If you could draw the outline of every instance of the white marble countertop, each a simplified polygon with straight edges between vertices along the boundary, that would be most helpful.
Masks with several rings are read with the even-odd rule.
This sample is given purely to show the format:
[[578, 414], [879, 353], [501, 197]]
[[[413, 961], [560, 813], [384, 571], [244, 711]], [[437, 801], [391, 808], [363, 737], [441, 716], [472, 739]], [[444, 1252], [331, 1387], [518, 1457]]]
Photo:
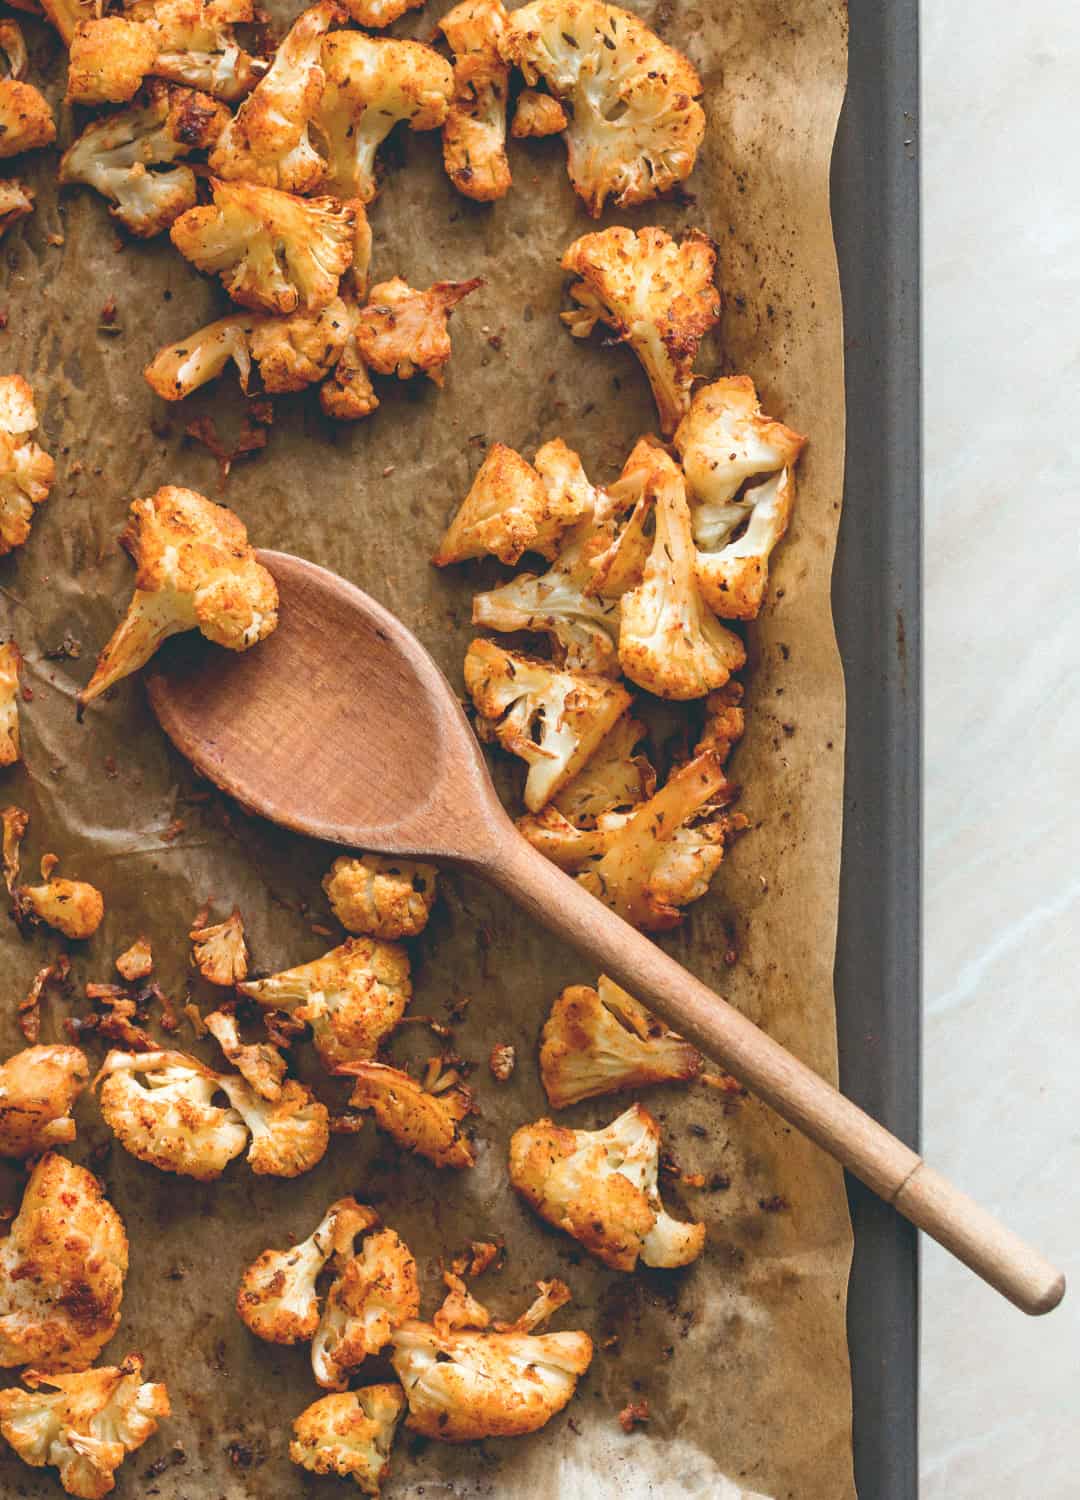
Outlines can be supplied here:
[[1026, 1320], [930, 1244], [923, 1251], [921, 1439], [922, 1500], [1070, 1500], [1080, 1496], [1080, 1127], [1077, 1117], [1080, 937], [1080, 804], [1071, 788], [1080, 746], [1080, 586], [1080, 440], [1076, 414], [1080, 347], [1080, 159], [1075, 142], [1080, 90], [1080, 8], [1075, 1], [924, 0], [922, 138], [924, 252], [925, 544], [925, 1148], [929, 1159], [1043, 1248], [1072, 1278], [1071, 1296], [1046, 1320]]

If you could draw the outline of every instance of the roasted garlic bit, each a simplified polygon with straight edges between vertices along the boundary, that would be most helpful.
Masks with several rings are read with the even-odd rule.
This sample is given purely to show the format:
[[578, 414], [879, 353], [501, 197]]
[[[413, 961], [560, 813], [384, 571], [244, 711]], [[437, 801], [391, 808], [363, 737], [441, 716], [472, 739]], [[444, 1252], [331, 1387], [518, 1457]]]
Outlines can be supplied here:
[[423, 1084], [400, 1069], [374, 1062], [353, 1062], [339, 1069], [355, 1079], [350, 1108], [373, 1111], [377, 1125], [405, 1149], [429, 1159], [436, 1167], [467, 1168], [475, 1165], [475, 1151], [461, 1123], [473, 1108], [473, 1095], [452, 1070], [440, 1073], [437, 1059], [434, 1070], [429, 1063], [428, 1078]]
[[220, 1176], [227, 1164], [247, 1146], [248, 1134], [242, 1117], [235, 1108], [218, 1107], [211, 1102], [222, 1089], [222, 1077], [194, 1058], [177, 1051], [131, 1053], [111, 1049], [94, 1081], [103, 1117], [123, 1147], [135, 1157], [161, 1170], [211, 1182]]
[[144, 239], [162, 232], [197, 202], [196, 177], [190, 166], [176, 163], [194, 151], [209, 148], [230, 118], [227, 108], [208, 96], [156, 80], [149, 82], [130, 108], [92, 121], [61, 158], [59, 180], [63, 184], [86, 184], [110, 201], [109, 213], [133, 234]]
[[507, 111], [510, 68], [499, 53], [499, 40], [505, 30], [507, 14], [501, 0], [462, 0], [440, 20], [440, 28], [454, 54], [454, 96], [443, 130], [444, 163], [448, 175], [461, 194], [478, 201], [492, 201], [506, 195], [511, 185], [511, 175], [506, 153]]
[[311, 962], [264, 979], [241, 984], [240, 991], [270, 1010], [282, 1011], [312, 1027], [316, 1048], [327, 1067], [333, 1070], [346, 1063], [373, 1058], [382, 1040], [396, 1027], [411, 997], [408, 957], [402, 948], [372, 939], [354, 938]]
[[515, 138], [541, 138], [557, 134], [568, 128], [568, 116], [560, 103], [551, 95], [532, 89], [524, 89], [518, 97], [511, 132]]
[[466, 497], [450, 525], [432, 562], [439, 567], [490, 554], [507, 564], [516, 563], [525, 552], [532, 551], [554, 560], [563, 532], [591, 515], [596, 495], [580, 470], [580, 459], [558, 438], [540, 448], [532, 466], [513, 449], [497, 443], [490, 449]]
[[0, 647], [0, 766], [10, 766], [20, 759], [20, 738], [18, 708], [19, 677], [22, 665], [21, 653], [13, 640]]
[[442, 386], [444, 371], [452, 352], [448, 321], [454, 307], [484, 283], [482, 277], [463, 282], [439, 282], [422, 292], [412, 289], [400, 277], [372, 288], [367, 303], [358, 313], [353, 333], [360, 358], [371, 372], [407, 380], [424, 373], [437, 385]]
[[13, 1388], [0, 1391], [0, 1432], [24, 1462], [32, 1467], [57, 1467], [64, 1491], [83, 1500], [100, 1500], [114, 1489], [116, 1469], [157, 1430], [159, 1419], [170, 1416], [169, 1398], [165, 1384], [142, 1382], [143, 1362], [139, 1354], [129, 1354], [120, 1366], [103, 1367], [72, 1374], [51, 1375], [29, 1369], [21, 1376], [29, 1391]]
[[376, 156], [379, 147], [397, 123], [405, 121], [414, 132], [436, 129], [445, 121], [453, 92], [453, 73], [447, 61], [430, 47], [414, 41], [375, 38], [353, 31], [333, 31], [323, 40], [321, 57], [326, 84], [313, 121], [329, 158], [321, 188], [344, 199], [370, 203], [377, 193]]
[[540, 1068], [542, 1080], [551, 1108], [560, 1109], [586, 1099], [651, 1084], [694, 1079], [700, 1073], [705, 1061], [696, 1048], [658, 1021], [633, 997], [603, 974], [594, 988], [579, 985], [565, 989], [556, 1000], [541, 1035]]
[[14, 898], [19, 916], [33, 923], [41, 922], [54, 928], [71, 940], [86, 940], [95, 933], [104, 917], [104, 901], [100, 890], [87, 882], [56, 877], [50, 879], [48, 874], [57, 862], [55, 856], [46, 856], [42, 862], [43, 883], [34, 886], [24, 885], [16, 888]]
[[436, 896], [437, 871], [435, 865], [370, 854], [356, 856], [340, 856], [321, 882], [335, 916], [349, 933], [370, 935], [383, 940], [393, 941], [418, 935], [426, 927]]
[[29, 435], [37, 428], [38, 422], [32, 387], [20, 375], [0, 376], [0, 557], [26, 542], [29, 535], [35, 506], [47, 499], [55, 477], [54, 460]]
[[407, 1426], [433, 1440], [459, 1442], [523, 1435], [538, 1430], [567, 1405], [592, 1359], [592, 1341], [583, 1331], [537, 1334], [531, 1332], [570, 1298], [567, 1289], [559, 1282], [537, 1283], [541, 1295], [516, 1323], [490, 1332], [488, 1311], [464, 1291], [459, 1279], [448, 1274], [449, 1295], [432, 1322], [408, 1321], [394, 1334], [391, 1361], [403, 1387], [409, 1407]]
[[714, 283], [716, 253], [713, 244], [703, 234], [691, 233], [679, 245], [661, 228], [630, 229], [615, 227], [577, 239], [565, 252], [562, 268], [581, 278], [570, 289], [577, 306], [561, 316], [575, 337], [587, 337], [600, 322], [631, 347], [645, 369], [656, 401], [662, 432], [669, 437], [690, 409], [693, 367], [701, 340], [720, 319], [720, 295]]
[[465, 660], [465, 683], [488, 735], [529, 765], [523, 798], [530, 811], [538, 811], [565, 787], [583, 766], [633, 700], [622, 686], [598, 674], [560, 670], [551, 663], [510, 651], [483, 639], [472, 642]]
[[394, 1230], [386, 1228], [366, 1236], [360, 1250], [346, 1257], [347, 1252], [338, 1251], [334, 1262], [339, 1271], [327, 1292], [326, 1300], [312, 1346], [312, 1366], [316, 1381], [326, 1389], [345, 1390], [351, 1376], [369, 1355], [375, 1355], [385, 1347], [398, 1327], [419, 1315], [420, 1299], [416, 1263], [410, 1251]]
[[674, 436], [692, 498], [692, 528], [697, 551], [697, 576], [704, 599], [723, 618], [752, 619], [759, 613], [767, 585], [769, 557], [787, 529], [795, 498], [794, 467], [807, 439], [762, 413], [753, 381], [743, 375], [717, 381], [699, 390]]
[[78, 1047], [64, 1045], [30, 1046], [17, 1053], [0, 1066], [0, 1157], [22, 1158], [39, 1154], [55, 1146], [73, 1141], [76, 1136], [76, 1126], [70, 1111], [89, 1079], [88, 1061]]
[[34, 192], [21, 180], [8, 178], [0, 181], [0, 238], [21, 219], [28, 216], [33, 212], [34, 202]]
[[150, 940], [142, 934], [133, 944], [116, 958], [115, 967], [123, 979], [132, 983], [148, 977], [153, 972], [153, 958]]
[[705, 131], [705, 115], [698, 101], [703, 89], [694, 67], [679, 52], [662, 42], [640, 19], [623, 9], [594, 0], [536, 0], [511, 12], [499, 46], [505, 59], [523, 71], [527, 85], [542, 79], [555, 97], [568, 103], [571, 119], [566, 131], [569, 177], [592, 216], [599, 216], [609, 195], [621, 207], [644, 203], [675, 186], [691, 174]]
[[93, 676], [77, 700], [82, 709], [116, 682], [141, 668], [169, 636], [196, 628], [210, 641], [232, 650], [246, 650], [271, 633], [277, 624], [278, 594], [272, 575], [257, 562], [243, 522], [231, 511], [190, 490], [166, 485], [149, 498], [133, 500], [128, 526], [120, 540], [136, 561], [136, 589], [127, 613], [99, 657]]
[[379, 1222], [376, 1212], [349, 1197], [333, 1203], [310, 1236], [289, 1249], [264, 1251], [243, 1273], [236, 1301], [237, 1314], [253, 1334], [266, 1341], [283, 1345], [312, 1340], [319, 1326], [319, 1300], [316, 1285], [320, 1273], [335, 1255], [344, 1263], [351, 1257], [355, 1239]]
[[243, 920], [239, 909], [235, 907], [229, 917], [222, 922], [210, 925], [197, 925], [188, 933], [193, 945], [192, 962], [204, 979], [218, 986], [232, 987], [241, 983], [247, 976], [249, 965], [249, 954], [244, 934]]
[[357, 209], [333, 197], [302, 198], [267, 186], [210, 178], [213, 204], [191, 208], [174, 222], [169, 234], [178, 251], [203, 271], [218, 276], [231, 298], [242, 306], [285, 316], [301, 309], [315, 313], [336, 297], [340, 280], [353, 262]]
[[209, 160], [210, 169], [220, 178], [250, 182], [302, 195], [317, 187], [324, 175], [325, 163], [310, 136], [311, 121], [323, 92], [324, 76], [320, 61], [323, 36], [340, 13], [335, 0], [322, 0], [301, 13], [279, 45], [269, 69], [226, 126]]
[[672, 1220], [663, 1207], [657, 1185], [660, 1139], [660, 1127], [649, 1113], [636, 1103], [604, 1129], [594, 1131], [568, 1130], [547, 1119], [518, 1129], [511, 1139], [509, 1168], [512, 1185], [543, 1219], [574, 1237], [602, 1262], [615, 1270], [634, 1271], [639, 1259], [648, 1267], [681, 1267], [700, 1257], [705, 1241], [705, 1225]]
[[289, 1447], [291, 1461], [312, 1473], [353, 1479], [364, 1494], [378, 1497], [381, 1483], [389, 1474], [391, 1449], [396, 1428], [405, 1405], [405, 1398], [398, 1384], [385, 1383], [321, 1398], [305, 1409], [295, 1420], [293, 1426], [294, 1438]]
[[105, 1198], [99, 1181], [87, 1170], [52, 1152], [40, 1157], [29, 1178], [19, 1210], [7, 1238], [0, 1241], [0, 1366], [34, 1364], [43, 1369], [83, 1369], [91, 1365], [118, 1327], [128, 1256], [127, 1240], [119, 1214]]
[[235, 1015], [222, 1011], [214, 1011], [205, 1017], [204, 1026], [217, 1040], [226, 1058], [260, 1097], [274, 1102], [281, 1098], [286, 1066], [285, 1059], [276, 1046], [265, 1042], [245, 1044], [241, 1040]]

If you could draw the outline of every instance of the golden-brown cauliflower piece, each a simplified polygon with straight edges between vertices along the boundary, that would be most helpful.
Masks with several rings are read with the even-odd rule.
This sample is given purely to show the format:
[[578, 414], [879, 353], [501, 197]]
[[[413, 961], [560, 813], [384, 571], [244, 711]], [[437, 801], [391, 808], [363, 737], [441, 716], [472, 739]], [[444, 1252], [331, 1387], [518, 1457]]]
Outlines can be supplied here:
[[648, 1267], [683, 1267], [699, 1257], [705, 1245], [705, 1225], [672, 1220], [662, 1205], [657, 1184], [660, 1141], [660, 1126], [646, 1110], [636, 1103], [601, 1131], [568, 1130], [546, 1119], [518, 1129], [511, 1138], [509, 1168], [512, 1185], [542, 1218], [575, 1238], [605, 1264], [615, 1270], [634, 1271], [639, 1259]]
[[69, 1112], [89, 1079], [88, 1061], [78, 1047], [63, 1045], [42, 1045], [27, 1048], [17, 1053], [0, 1066], [0, 1156], [21, 1158], [39, 1154], [54, 1146], [74, 1141], [77, 1127]]
[[89, 883], [54, 877], [34, 886], [25, 885], [17, 888], [15, 898], [19, 914], [32, 922], [42, 922], [56, 929], [69, 939], [78, 941], [90, 938], [100, 925], [104, 915], [104, 901], [100, 891]]
[[345, 1063], [373, 1058], [381, 1042], [399, 1022], [412, 995], [407, 954], [398, 946], [359, 936], [348, 940], [310, 963], [240, 986], [241, 992], [271, 1010], [281, 1010], [312, 1027], [316, 1047], [328, 1069], [335, 1070]]
[[538, 450], [533, 467], [513, 449], [498, 442], [489, 450], [469, 492], [452, 521], [432, 561], [439, 567], [490, 554], [507, 564], [515, 564], [526, 551], [534, 551], [553, 560], [564, 531], [591, 515], [595, 497], [592, 486], [567, 481], [567, 475], [580, 460], [559, 438]]
[[263, 1097], [242, 1077], [222, 1074], [220, 1085], [251, 1134], [252, 1140], [246, 1156], [247, 1163], [256, 1174], [292, 1178], [310, 1171], [324, 1156], [329, 1144], [329, 1110], [297, 1081], [289, 1079], [283, 1083], [279, 1097], [272, 1102]]
[[192, 962], [204, 979], [220, 987], [234, 987], [246, 979], [249, 966], [249, 952], [245, 938], [242, 915], [235, 906], [229, 917], [221, 922], [209, 925], [197, 925], [188, 934], [193, 945]]
[[599, 321], [632, 348], [644, 368], [655, 397], [662, 432], [669, 437], [689, 410], [693, 367], [701, 340], [720, 319], [720, 295], [714, 283], [716, 253], [712, 242], [700, 233], [691, 233], [678, 245], [662, 228], [650, 227], [635, 232], [621, 226], [582, 236], [569, 247], [562, 260], [563, 269], [581, 278], [570, 288], [577, 307], [561, 315], [574, 337], [588, 337]]
[[321, 0], [301, 13], [279, 45], [270, 68], [223, 131], [209, 160], [210, 169], [220, 178], [241, 180], [300, 194], [313, 190], [324, 176], [325, 163], [310, 136], [310, 123], [323, 93], [324, 75], [320, 60], [323, 36], [340, 13], [336, 0]]
[[444, 123], [453, 93], [453, 73], [447, 61], [431, 48], [415, 41], [375, 38], [353, 31], [332, 31], [323, 41], [321, 54], [326, 86], [313, 121], [329, 155], [322, 190], [368, 204], [377, 194], [376, 152], [395, 125], [404, 120], [414, 132], [435, 129]]
[[351, 316], [345, 302], [338, 296], [316, 313], [298, 312], [284, 318], [254, 313], [239, 313], [217, 320], [176, 343], [162, 348], [144, 371], [145, 378], [157, 394], [167, 401], [179, 401], [223, 373], [230, 361], [236, 365], [243, 391], [248, 392], [252, 362], [257, 366], [263, 390], [270, 395], [300, 390], [326, 377], [340, 357], [352, 330]]
[[51, 144], [56, 138], [56, 127], [50, 107], [37, 88], [14, 77], [0, 78], [0, 158], [6, 158]]
[[237, 1314], [254, 1335], [269, 1342], [288, 1345], [311, 1340], [319, 1326], [319, 1301], [316, 1285], [320, 1273], [335, 1254], [344, 1260], [351, 1256], [355, 1238], [378, 1222], [378, 1214], [350, 1197], [333, 1202], [311, 1236], [286, 1250], [266, 1250], [244, 1271], [236, 1299]]
[[65, 152], [60, 164], [59, 180], [63, 184], [85, 183], [111, 202], [109, 212], [133, 234], [144, 239], [162, 232], [197, 202], [195, 174], [188, 165], [176, 165], [179, 159], [205, 148], [215, 140], [230, 117], [227, 108], [208, 96], [156, 80], [148, 83], [129, 109], [94, 120]]
[[145, 935], [142, 935], [115, 959], [115, 966], [121, 977], [129, 982], [134, 982], [148, 977], [153, 972], [153, 956], [150, 941]]
[[451, 357], [451, 343], [447, 325], [453, 307], [483, 284], [482, 277], [463, 282], [439, 282], [422, 292], [409, 287], [400, 277], [372, 288], [367, 304], [359, 311], [354, 329], [354, 335], [360, 358], [371, 371], [408, 380], [418, 373], [426, 374], [436, 385], [442, 386], [445, 367]]
[[144, 23], [154, 37], [157, 52], [150, 71], [168, 81], [193, 87], [231, 104], [243, 98], [268, 68], [265, 60], [250, 56], [239, 44], [234, 26], [252, 24], [257, 20], [254, 0], [133, 0], [126, 14]]
[[465, 683], [483, 723], [481, 727], [505, 749], [523, 759], [529, 767], [524, 794], [526, 808], [536, 813], [575, 776], [633, 700], [620, 684], [593, 673], [560, 670], [551, 664], [501, 647], [480, 638], [470, 645], [465, 662]]
[[461, 0], [440, 21], [440, 27], [454, 54], [454, 97], [443, 128], [444, 165], [448, 175], [460, 193], [477, 201], [492, 201], [506, 195], [512, 183], [506, 148], [509, 67], [500, 54], [499, 43], [508, 19], [502, 0]]
[[128, 1257], [127, 1238], [119, 1214], [105, 1198], [99, 1181], [87, 1170], [50, 1151], [39, 1159], [31, 1174], [9, 1235], [0, 1242], [0, 1366], [16, 1366], [31, 1362], [45, 1369], [84, 1369], [90, 1365], [118, 1328]]
[[366, 1237], [360, 1251], [346, 1260], [329, 1289], [319, 1324], [312, 1343], [312, 1366], [317, 1383], [329, 1390], [345, 1390], [351, 1375], [369, 1355], [380, 1353], [401, 1323], [419, 1316], [420, 1294], [415, 1261], [407, 1246], [392, 1229], [383, 1229]]
[[691, 515], [681, 470], [660, 450], [656, 448], [654, 466], [646, 482], [645, 501], [655, 509], [655, 532], [640, 584], [622, 596], [619, 657], [624, 673], [635, 683], [662, 698], [686, 700], [704, 696], [723, 685], [746, 661], [745, 647], [739, 637], [719, 623], [703, 600], [696, 572], [696, 554], [691, 529]]
[[405, 14], [409, 10], [422, 7], [427, 0], [344, 0], [345, 7], [351, 19], [363, 28], [380, 29], [388, 26]]
[[267, 1042], [243, 1044], [234, 1014], [222, 1011], [213, 1011], [204, 1018], [205, 1027], [217, 1040], [225, 1056], [258, 1095], [273, 1102], [281, 1098], [286, 1066], [285, 1060], [278, 1048]]
[[405, 1404], [405, 1398], [398, 1384], [386, 1383], [323, 1397], [306, 1408], [293, 1422], [294, 1437], [289, 1448], [289, 1457], [296, 1464], [312, 1473], [353, 1479], [365, 1495], [379, 1496], [381, 1483], [389, 1474], [391, 1449], [396, 1428]]
[[35, 506], [43, 502], [48, 495], [55, 477], [55, 466], [52, 458], [28, 436], [38, 425], [33, 389], [20, 375], [0, 376], [0, 557], [23, 544], [29, 536]]
[[743, 736], [745, 729], [745, 712], [742, 706], [743, 690], [742, 685], [733, 680], [709, 696], [706, 701], [706, 717], [694, 753], [699, 754], [707, 750], [715, 751], [722, 763], [726, 763], [733, 745]]
[[20, 735], [18, 711], [18, 693], [22, 659], [18, 646], [13, 640], [0, 647], [0, 767], [13, 765], [20, 759]]
[[[328, 378], [324, 380], [319, 390], [320, 405], [327, 416], [334, 420], [355, 421], [371, 415], [380, 404], [358, 346], [356, 338], [356, 328], [360, 307], [355, 295], [350, 292], [344, 298], [347, 320], [345, 339]], [[356, 281], [355, 267], [351, 278]]]
[[[725, 618], [753, 619], [759, 611], [767, 585], [769, 556], [787, 529], [795, 498], [794, 466], [807, 439], [762, 413], [753, 381], [747, 376], [725, 378], [699, 389], [675, 436], [692, 499], [692, 528], [698, 552], [697, 574], [703, 596], [714, 612]], [[763, 475], [768, 476], [761, 484], [747, 484]]]
[[24, 1462], [36, 1468], [47, 1466], [57, 1468], [64, 1491], [83, 1500], [100, 1500], [114, 1489], [116, 1468], [157, 1430], [159, 1419], [170, 1416], [169, 1398], [165, 1384], [142, 1382], [143, 1360], [138, 1354], [129, 1354], [122, 1364], [56, 1376], [29, 1369], [22, 1378], [29, 1391], [13, 1388], [0, 1391], [0, 1432]]
[[551, 95], [532, 89], [524, 89], [518, 97], [511, 132], [515, 138], [542, 138], [563, 132], [568, 126], [568, 117], [560, 102]]
[[430, 864], [370, 854], [337, 858], [322, 883], [334, 914], [348, 932], [393, 941], [418, 935], [426, 926], [436, 897], [437, 868]]
[[456, 1081], [456, 1074], [447, 1073], [435, 1079], [431, 1090], [402, 1070], [375, 1062], [354, 1062], [339, 1069], [355, 1080], [349, 1107], [362, 1110], [372, 1109], [377, 1124], [402, 1147], [431, 1161], [438, 1167], [466, 1168], [475, 1165], [475, 1151], [461, 1123], [473, 1108], [473, 1091]]
[[33, 212], [34, 202], [34, 191], [18, 179], [1, 179], [0, 184], [0, 238], [21, 219], [28, 216]]
[[287, 315], [301, 308], [314, 313], [335, 299], [340, 279], [352, 263], [357, 215], [354, 208], [332, 197], [301, 198], [273, 188], [211, 178], [213, 204], [190, 209], [174, 222], [169, 233], [179, 252], [205, 272], [218, 275], [231, 298], [242, 306]]
[[575, 873], [588, 890], [637, 927], [651, 931], [667, 930], [682, 921], [682, 907], [705, 895], [711, 879], [723, 858], [727, 841], [747, 823], [742, 815], [726, 812], [735, 792], [724, 776], [722, 757], [712, 750], [699, 755], [673, 773], [663, 788], [631, 809], [606, 813], [596, 817], [594, 826], [578, 827], [553, 806], [519, 821], [520, 830], [538, 850], [569, 873]]
[[699, 102], [702, 82], [687, 59], [663, 42], [630, 12], [597, 0], [535, 0], [512, 12], [500, 44], [504, 57], [522, 70], [529, 85], [542, 78], [553, 95], [571, 105], [572, 118], [566, 133], [570, 179], [592, 215], [598, 216], [610, 195], [620, 207], [638, 204], [658, 196], [689, 176], [704, 135], [705, 117]]
[[583, 768], [553, 800], [552, 807], [577, 827], [593, 826], [603, 813], [625, 812], [651, 797], [656, 788], [656, 772], [641, 746], [646, 736], [646, 727], [628, 714], [619, 719]]
[[135, 592], [125, 617], [98, 658], [93, 677], [77, 698], [81, 710], [116, 682], [141, 668], [170, 635], [197, 628], [210, 641], [232, 650], [246, 650], [271, 633], [277, 624], [278, 593], [271, 574], [257, 562], [244, 525], [236, 514], [193, 491], [169, 485], [161, 488], [151, 497], [132, 501], [130, 522], [120, 540], [136, 562]]
[[606, 976], [600, 975], [596, 989], [579, 985], [565, 989], [555, 1002], [541, 1034], [540, 1074], [551, 1107], [560, 1109], [589, 1098], [655, 1083], [691, 1080], [699, 1075], [705, 1061], [696, 1048], [658, 1021], [640, 1003]]
[[[426, 1437], [452, 1443], [522, 1435], [538, 1430], [569, 1402], [592, 1359], [592, 1340], [583, 1332], [535, 1334], [531, 1331], [570, 1298], [561, 1282], [537, 1283], [541, 1294], [517, 1323], [488, 1331], [488, 1312], [470, 1297], [462, 1300], [454, 1277], [447, 1278], [451, 1288], [447, 1303], [431, 1324], [410, 1320], [395, 1332], [391, 1360], [409, 1404], [408, 1426]], [[450, 1316], [443, 1316], [452, 1301]]]
[[139, 21], [120, 16], [106, 16], [81, 21], [77, 24], [69, 47], [67, 102], [88, 105], [125, 102], [133, 98], [147, 74], [151, 72], [159, 49], [153, 29]]
[[102, 1115], [122, 1146], [135, 1157], [159, 1169], [211, 1182], [219, 1177], [227, 1165], [247, 1144], [248, 1136], [243, 1119], [236, 1109], [218, 1107], [210, 1101], [221, 1091], [223, 1076], [204, 1066], [198, 1059], [177, 1051], [131, 1053], [111, 1049], [95, 1079]]

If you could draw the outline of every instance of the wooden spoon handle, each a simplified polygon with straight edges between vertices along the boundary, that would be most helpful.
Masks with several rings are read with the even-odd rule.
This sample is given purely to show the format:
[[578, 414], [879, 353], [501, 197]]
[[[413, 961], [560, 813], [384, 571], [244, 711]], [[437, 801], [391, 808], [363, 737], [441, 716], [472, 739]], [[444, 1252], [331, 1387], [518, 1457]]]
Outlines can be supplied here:
[[1023, 1311], [1038, 1315], [1052, 1310], [1064, 1297], [1065, 1276], [1040, 1254], [929, 1167], [914, 1152], [656, 946], [542, 856], [515, 831], [498, 840], [478, 870], [538, 920], [589, 957], [597, 972], [607, 973], [878, 1194], [945, 1247]]

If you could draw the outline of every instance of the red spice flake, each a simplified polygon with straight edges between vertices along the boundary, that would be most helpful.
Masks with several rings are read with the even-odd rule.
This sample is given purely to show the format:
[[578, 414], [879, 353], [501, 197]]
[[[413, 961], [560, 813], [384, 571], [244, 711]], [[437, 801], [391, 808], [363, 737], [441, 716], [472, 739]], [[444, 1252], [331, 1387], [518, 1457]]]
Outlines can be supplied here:
[[115, 780], [118, 776], [119, 772], [115, 759], [110, 755], [105, 757], [104, 766], [106, 777], [111, 780]]
[[624, 1431], [629, 1434], [639, 1425], [647, 1423], [650, 1418], [648, 1401], [642, 1400], [628, 1403], [619, 1413], [618, 1420]]
[[9, 325], [9, 315], [7, 309], [0, 311], [0, 331], [3, 331], [7, 329]]
[[24, 685], [21, 689], [21, 696], [25, 702], [32, 702], [34, 699], [34, 693], [32, 688], [28, 685]]
[[110, 296], [103, 305], [100, 311], [99, 316], [102, 323], [106, 325], [110, 325], [116, 323], [117, 311], [117, 302], [115, 296]]

